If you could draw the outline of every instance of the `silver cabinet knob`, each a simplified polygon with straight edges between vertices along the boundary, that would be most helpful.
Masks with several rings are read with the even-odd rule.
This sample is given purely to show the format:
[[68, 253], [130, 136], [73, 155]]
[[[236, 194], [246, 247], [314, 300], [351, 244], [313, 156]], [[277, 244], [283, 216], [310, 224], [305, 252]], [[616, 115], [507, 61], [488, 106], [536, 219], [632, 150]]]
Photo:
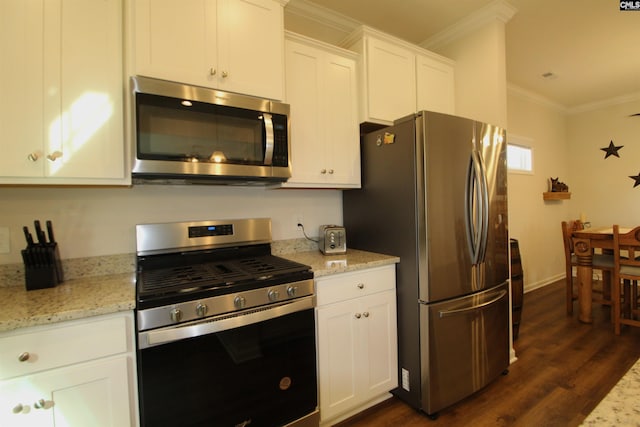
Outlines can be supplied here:
[[204, 317], [206, 314], [208, 310], [208, 308], [205, 304], [199, 303], [198, 303], [195, 310], [196, 310], [196, 315], [199, 317]]
[[334, 172], [334, 170], [333, 169], [329, 169], [329, 174], [333, 174]]
[[364, 288], [364, 284], [362, 283], [358, 283], [357, 286], [359, 289], [363, 289]]
[[361, 313], [356, 313], [355, 316], [356, 319], [360, 319], [361, 317]]
[[290, 297], [295, 297], [297, 294], [298, 287], [296, 286], [289, 286], [287, 289], [287, 295]]
[[224, 78], [228, 77], [228, 72], [226, 71], [222, 71], [221, 76]]
[[15, 414], [21, 413], [24, 409], [24, 406], [20, 403], [13, 407], [12, 412]]
[[369, 312], [364, 312], [363, 315], [366, 319], [367, 318], [369, 317]]
[[215, 76], [217, 72], [218, 71], [214, 68], [210, 68], [210, 74], [211, 76]]
[[279, 291], [275, 290], [269, 290], [268, 292], [268, 296], [269, 300], [273, 302], [278, 300], [279, 298]]
[[178, 309], [175, 308], [170, 311], [170, 317], [173, 322], [179, 322], [182, 318], [182, 311]]
[[23, 352], [18, 356], [18, 360], [21, 362], [25, 362], [29, 360], [30, 356], [30, 353], [28, 352]]
[[238, 296], [234, 298], [234, 306], [238, 309], [244, 308], [246, 305], [246, 300], [245, 298], [241, 296]]
[[57, 151], [57, 150], [52, 153], [46, 156], [48, 160], [53, 161], [54, 161], [59, 158], [62, 157], [63, 153], [61, 151]]
[[38, 151], [33, 151], [35, 152], [30, 153], [27, 155], [27, 159], [32, 162], [34, 162], [38, 161], [42, 153]]
[[35, 409], [44, 409], [46, 404], [46, 401], [43, 399], [39, 399], [39, 400], [35, 402], [33, 406], [34, 406]]

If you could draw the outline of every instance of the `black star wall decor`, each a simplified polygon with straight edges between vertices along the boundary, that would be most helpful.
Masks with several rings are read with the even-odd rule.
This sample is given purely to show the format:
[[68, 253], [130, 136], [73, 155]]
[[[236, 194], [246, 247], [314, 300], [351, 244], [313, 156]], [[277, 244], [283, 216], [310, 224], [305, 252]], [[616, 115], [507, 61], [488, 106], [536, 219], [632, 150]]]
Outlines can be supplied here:
[[619, 150], [625, 146], [615, 146], [611, 140], [610, 143], [608, 147], [602, 148], [601, 149], [601, 150], [606, 152], [605, 159], [612, 155], [617, 156], [615, 157], [620, 157], [618, 153]]
[[638, 175], [634, 176], [630, 176], [628, 177], [634, 180], [635, 180], [634, 188], [640, 185], [640, 172]]

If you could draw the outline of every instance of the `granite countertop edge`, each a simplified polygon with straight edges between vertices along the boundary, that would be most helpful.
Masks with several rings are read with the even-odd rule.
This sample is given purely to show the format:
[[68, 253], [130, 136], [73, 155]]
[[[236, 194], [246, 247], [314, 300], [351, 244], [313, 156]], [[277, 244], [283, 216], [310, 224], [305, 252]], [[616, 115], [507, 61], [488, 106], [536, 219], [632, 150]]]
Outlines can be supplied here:
[[[135, 264], [135, 257], [131, 255], [119, 255], [110, 263], [106, 256], [102, 258], [96, 271], [90, 263], [85, 263], [83, 268], [76, 266], [81, 273], [66, 271], [65, 277], [73, 277], [52, 288], [27, 291], [24, 286], [0, 286], [0, 333], [33, 326], [38, 326], [135, 309], [135, 275], [131, 267]], [[397, 263], [401, 260], [397, 257], [352, 249], [348, 249], [346, 254], [324, 255], [317, 250], [310, 250], [288, 253], [278, 253], [274, 251], [275, 255], [311, 266], [315, 277], [349, 272]], [[104, 273], [109, 269], [116, 272], [112, 274]]]

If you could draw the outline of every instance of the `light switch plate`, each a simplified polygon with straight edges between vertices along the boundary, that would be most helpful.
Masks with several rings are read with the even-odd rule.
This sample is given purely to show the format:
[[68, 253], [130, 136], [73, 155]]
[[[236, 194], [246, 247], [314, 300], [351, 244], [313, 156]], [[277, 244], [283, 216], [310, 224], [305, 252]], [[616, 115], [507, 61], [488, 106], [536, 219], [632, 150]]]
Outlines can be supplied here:
[[10, 237], [9, 228], [7, 227], [0, 227], [0, 254], [6, 254], [10, 252]]

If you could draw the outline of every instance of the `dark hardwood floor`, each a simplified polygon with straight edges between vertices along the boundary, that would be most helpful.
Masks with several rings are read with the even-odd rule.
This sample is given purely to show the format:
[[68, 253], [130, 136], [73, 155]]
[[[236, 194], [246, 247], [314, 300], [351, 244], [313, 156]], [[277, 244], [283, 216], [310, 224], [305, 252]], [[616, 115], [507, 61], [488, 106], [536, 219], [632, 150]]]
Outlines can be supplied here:
[[514, 345], [518, 360], [509, 367], [509, 372], [470, 397], [440, 412], [436, 421], [413, 409], [394, 397], [338, 425], [342, 427], [421, 426], [429, 427], [484, 426], [579, 426], [588, 415], [640, 356], [640, 328], [625, 327], [620, 336], [615, 336], [611, 325], [609, 307], [593, 304], [594, 324], [582, 324], [577, 321], [577, 301], [574, 305], [573, 318], [565, 313], [564, 280], [524, 294], [520, 334]]

